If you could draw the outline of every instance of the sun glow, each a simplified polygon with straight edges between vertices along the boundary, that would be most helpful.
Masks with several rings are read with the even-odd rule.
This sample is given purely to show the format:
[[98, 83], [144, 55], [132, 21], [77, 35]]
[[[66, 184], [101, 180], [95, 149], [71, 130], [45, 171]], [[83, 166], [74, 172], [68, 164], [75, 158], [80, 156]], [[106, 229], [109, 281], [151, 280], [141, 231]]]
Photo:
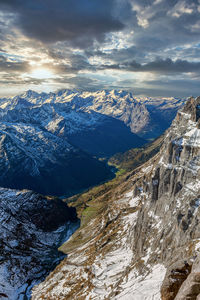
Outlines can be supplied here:
[[37, 68], [33, 70], [29, 75], [31, 77], [37, 79], [46, 79], [53, 78], [54, 76], [54, 75], [49, 69], [43, 68]]

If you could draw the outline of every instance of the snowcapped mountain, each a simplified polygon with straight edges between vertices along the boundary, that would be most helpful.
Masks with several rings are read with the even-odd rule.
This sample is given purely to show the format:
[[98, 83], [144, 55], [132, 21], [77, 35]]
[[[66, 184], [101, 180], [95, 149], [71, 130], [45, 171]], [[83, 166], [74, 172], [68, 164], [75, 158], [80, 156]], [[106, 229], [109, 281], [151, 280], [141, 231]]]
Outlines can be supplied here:
[[[159, 110], [160, 117], [168, 112], [168, 117], [165, 115], [165, 120], [169, 125], [177, 111], [184, 102], [184, 99], [170, 98], [165, 99], [163, 98], [158, 99], [134, 98], [132, 93], [114, 90], [110, 91], [84, 92], [79, 92], [68, 90], [62, 90], [57, 93], [43, 93], [39, 94], [30, 90], [19, 96], [14, 97], [10, 99], [0, 99], [0, 114], [2, 121], [11, 122], [16, 121], [31, 124], [37, 124], [42, 128], [54, 133], [65, 134], [69, 136], [88, 130], [92, 130], [103, 123], [115, 120], [121, 121], [135, 133], [143, 134], [144, 128], [154, 126], [151, 124], [151, 113], [155, 110]], [[169, 110], [173, 111], [173, 116], [169, 114]], [[161, 129], [164, 125], [160, 124]]]
[[[88, 207], [83, 212], [81, 225], [78, 231], [59, 249], [69, 254], [51, 274], [41, 283], [33, 288], [32, 299], [37, 300], [45, 298], [50, 299], [92, 299], [100, 300], [104, 299], [127, 300], [131, 299], [144, 300], [165, 300], [178, 299], [197, 299], [200, 290], [199, 271], [199, 261], [195, 262], [190, 277], [191, 267], [196, 257], [200, 254], [200, 165], [200, 97], [196, 99], [191, 98], [178, 113], [171, 126], [165, 133], [164, 142], [159, 153], [143, 165], [126, 175], [121, 182], [109, 193], [105, 189], [105, 195], [101, 194], [92, 202], [88, 202]], [[87, 212], [97, 210], [101, 202], [100, 210], [85, 224], [84, 220]], [[189, 282], [182, 284], [187, 277]]]
[[[61, 195], [69, 195], [111, 178], [113, 175], [110, 169], [102, 162], [98, 161], [95, 157], [109, 157], [116, 153], [125, 151], [131, 148], [143, 145], [146, 141], [137, 135], [148, 130], [147, 136], [151, 138], [162, 132], [169, 124], [171, 120], [171, 114], [167, 119], [164, 126], [153, 121], [152, 117], [155, 104], [148, 110], [141, 100], [135, 99], [132, 94], [124, 91], [115, 91], [79, 92], [67, 90], [63, 90], [56, 93], [37, 93], [30, 90], [18, 97], [0, 99], [0, 186], [19, 189], [28, 188], [44, 194]], [[183, 102], [170, 99], [170, 103], [176, 103], [173, 107], [173, 115]], [[159, 116], [161, 119], [163, 114], [159, 112]], [[87, 176], [84, 175], [87, 168]]]
[[72, 234], [78, 226], [78, 218], [77, 220], [75, 209], [69, 208], [61, 200], [48, 198], [26, 190], [20, 191], [0, 188], [0, 218], [1, 222], [0, 231], [0, 298], [12, 300], [23, 299], [30, 299], [30, 291], [33, 285], [41, 281], [58, 264], [60, 260], [64, 258], [64, 254], [57, 250], [58, 246]]

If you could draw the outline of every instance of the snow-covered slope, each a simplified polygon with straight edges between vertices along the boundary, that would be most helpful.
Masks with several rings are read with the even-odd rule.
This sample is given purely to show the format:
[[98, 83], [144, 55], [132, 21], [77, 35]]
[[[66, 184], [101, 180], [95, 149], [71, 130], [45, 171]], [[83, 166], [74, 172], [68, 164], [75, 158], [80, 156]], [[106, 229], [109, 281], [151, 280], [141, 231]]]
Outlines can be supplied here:
[[196, 99], [191, 98], [177, 115], [171, 126], [165, 135], [164, 142], [160, 152], [149, 161], [132, 173], [128, 174], [123, 182], [107, 196], [105, 201], [102, 195], [96, 200], [96, 204], [103, 203], [100, 212], [86, 224], [79, 229], [60, 249], [69, 254], [52, 273], [48, 276], [44, 282], [33, 288], [32, 299], [36, 300], [44, 298], [49, 299], [110, 299], [165, 300], [174, 299], [182, 283], [188, 275], [191, 269], [191, 265], [200, 250], [199, 246], [200, 236], [200, 200], [200, 117], [200, 97]]
[[[43, 129], [36, 125], [21, 122], [17, 123], [0, 122], [0, 186], [4, 187], [21, 189], [26, 188], [31, 189], [44, 194], [61, 195], [78, 192], [82, 189], [98, 183], [112, 176], [111, 172], [105, 165], [81, 150], [74, 147], [65, 139]], [[89, 172], [86, 178], [84, 169], [88, 169]]]
[[47, 198], [27, 190], [20, 191], [0, 188], [0, 223], [1, 221], [0, 231], [0, 298], [12, 300], [25, 299], [30, 299], [30, 291], [32, 286], [40, 281], [58, 264], [60, 260], [64, 258], [63, 254], [57, 250], [58, 246], [72, 234], [78, 226], [75, 209], [69, 208], [61, 200]]

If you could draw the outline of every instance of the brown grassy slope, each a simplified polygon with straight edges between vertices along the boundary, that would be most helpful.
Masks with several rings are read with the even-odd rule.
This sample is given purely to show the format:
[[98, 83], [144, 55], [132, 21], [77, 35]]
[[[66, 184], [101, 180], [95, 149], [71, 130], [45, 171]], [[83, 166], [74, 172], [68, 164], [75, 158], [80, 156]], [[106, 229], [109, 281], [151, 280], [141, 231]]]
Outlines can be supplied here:
[[110, 160], [110, 164], [116, 165], [119, 169], [114, 179], [103, 184], [95, 187], [81, 194], [76, 195], [72, 197], [65, 199], [69, 206], [74, 206], [77, 210], [78, 216], [81, 221], [80, 227], [74, 234], [68, 242], [63, 245], [58, 249], [65, 253], [68, 253], [72, 251], [76, 248], [85, 243], [90, 239], [90, 235], [87, 234], [84, 229], [89, 222], [93, 219], [98, 220], [102, 213], [107, 211], [108, 200], [113, 197], [113, 194], [117, 194], [119, 184], [120, 188], [119, 194], [123, 193], [123, 186], [127, 186], [127, 184], [130, 184], [128, 179], [133, 176], [139, 166], [146, 162], [158, 152], [162, 144], [163, 140], [163, 136], [162, 136], [153, 142], [144, 147], [130, 150]]

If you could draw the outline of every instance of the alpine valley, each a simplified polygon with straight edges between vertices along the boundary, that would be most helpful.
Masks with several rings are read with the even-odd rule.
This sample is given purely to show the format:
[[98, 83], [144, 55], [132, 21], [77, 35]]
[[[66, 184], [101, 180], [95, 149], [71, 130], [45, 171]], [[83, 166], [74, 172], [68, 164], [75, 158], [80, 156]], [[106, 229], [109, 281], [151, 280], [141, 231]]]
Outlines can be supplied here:
[[199, 299], [200, 289], [200, 269], [199, 265], [200, 245], [200, 182], [199, 178], [200, 166], [200, 98], [190, 98], [185, 106], [179, 110], [171, 126], [165, 133], [161, 143], [160, 151], [144, 164], [107, 184], [95, 188], [84, 194], [68, 199], [70, 205], [76, 206], [81, 220], [80, 227], [68, 241], [58, 249], [68, 255], [43, 282], [33, 288], [32, 293], [32, 299], [107, 299], [146, 300]]
[[158, 136], [169, 126], [179, 107], [183, 104], [183, 100], [175, 98], [165, 99], [135, 99], [131, 93], [120, 91], [79, 92], [67, 90], [62, 90], [57, 93], [38, 93], [31, 91], [16, 97], [0, 99], [0, 187], [21, 189], [26, 188], [41, 193], [50, 195], [69, 196], [90, 187], [110, 179], [114, 176], [112, 169], [98, 158], [108, 159], [114, 154], [144, 145], [148, 139], [152, 139]]
[[200, 299], [200, 130], [200, 97], [187, 99], [134, 97], [130, 92], [112, 90], [112, 91], [83, 92], [63, 90], [56, 93], [38, 93], [29, 91], [19, 96], [0, 99], [0, 213], [1, 217], [0, 258], [0, 299], [21, 300], [29, 299], [72, 300], [76, 299], [99, 300], [107, 299], [114, 300], [173, 300]]

